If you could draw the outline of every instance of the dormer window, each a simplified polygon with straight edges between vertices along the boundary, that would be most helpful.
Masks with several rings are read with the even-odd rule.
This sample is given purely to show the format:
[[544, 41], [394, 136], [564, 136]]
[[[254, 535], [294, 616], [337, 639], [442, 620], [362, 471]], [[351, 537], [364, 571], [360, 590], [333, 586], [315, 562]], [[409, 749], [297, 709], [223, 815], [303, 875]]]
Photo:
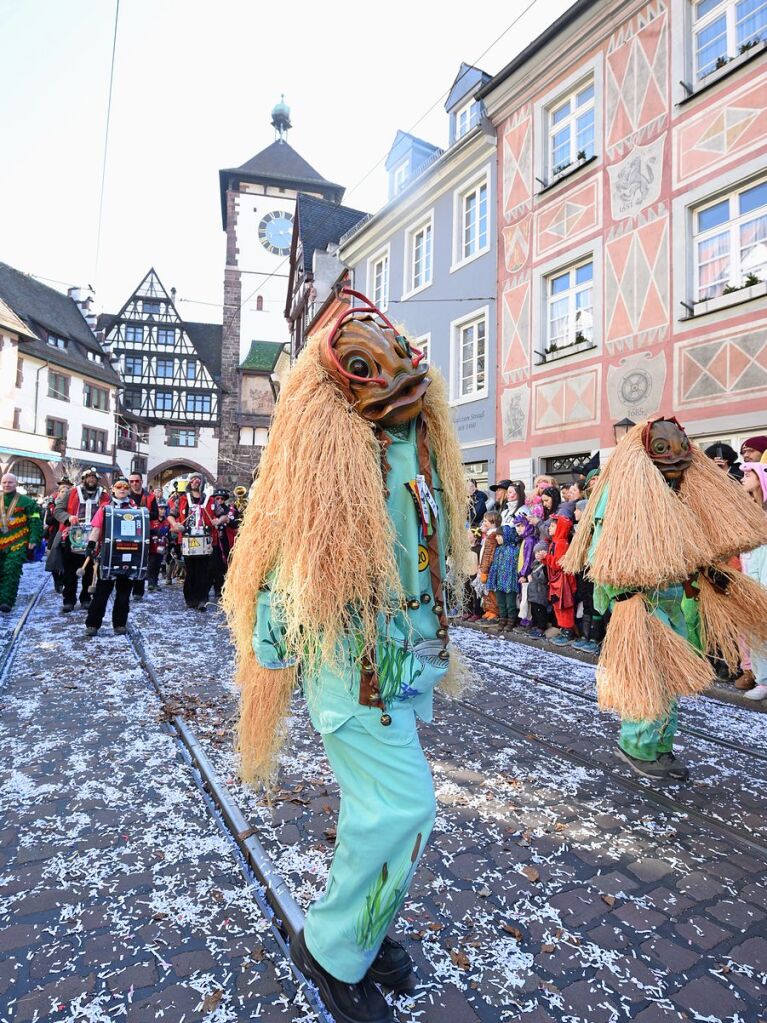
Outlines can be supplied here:
[[395, 195], [399, 194], [406, 185], [408, 177], [408, 161], [404, 161], [393, 170], [393, 187]]
[[475, 101], [471, 98], [466, 104], [457, 110], [455, 115], [456, 121], [456, 129], [455, 134], [456, 140], [465, 135], [476, 123], [476, 117], [472, 108], [475, 106]]
[[67, 339], [57, 335], [49, 333], [47, 339], [48, 346], [62, 350], [66, 350], [68, 346], [68, 342]]
[[98, 364], [103, 365], [103, 356], [97, 353], [93, 352], [89, 350], [86, 354], [89, 361]]

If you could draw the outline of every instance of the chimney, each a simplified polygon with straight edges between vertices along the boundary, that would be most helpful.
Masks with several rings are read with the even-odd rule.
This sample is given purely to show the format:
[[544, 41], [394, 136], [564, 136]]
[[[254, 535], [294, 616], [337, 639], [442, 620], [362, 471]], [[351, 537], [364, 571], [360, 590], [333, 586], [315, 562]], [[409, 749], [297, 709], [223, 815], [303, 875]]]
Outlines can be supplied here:
[[84, 287], [72, 287], [68, 288], [67, 294], [77, 305], [90, 329], [95, 333], [97, 322], [97, 314], [95, 310], [95, 293], [92, 286], [88, 285]]

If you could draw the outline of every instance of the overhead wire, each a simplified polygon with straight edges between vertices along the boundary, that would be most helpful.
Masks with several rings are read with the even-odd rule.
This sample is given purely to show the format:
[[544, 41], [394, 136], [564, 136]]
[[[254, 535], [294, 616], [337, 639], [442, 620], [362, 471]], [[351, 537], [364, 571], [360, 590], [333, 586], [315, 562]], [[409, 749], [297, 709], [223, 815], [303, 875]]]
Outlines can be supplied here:
[[[539, 0], [531, 0], [527, 5], [512, 21], [482, 52], [455, 80], [450, 90], [444, 90], [428, 108], [408, 129], [408, 133], [412, 132], [437, 106], [469, 71], [473, 69], [521, 19], [526, 14], [537, 4]], [[270, 275], [256, 286], [240, 303], [232, 313], [223, 326], [223, 332], [226, 333], [234, 320], [243, 308], [288, 261], [289, 257], [285, 256]], [[384, 161], [388, 155], [388, 152], [381, 156], [357, 182], [348, 190], [347, 195], [353, 194]]]
[[113, 90], [120, 1], [116, 0], [113, 38], [110, 71], [107, 108], [105, 128], [99, 205], [98, 214], [94, 274], [94, 287], [98, 288], [98, 280], [102, 226], [109, 138]]

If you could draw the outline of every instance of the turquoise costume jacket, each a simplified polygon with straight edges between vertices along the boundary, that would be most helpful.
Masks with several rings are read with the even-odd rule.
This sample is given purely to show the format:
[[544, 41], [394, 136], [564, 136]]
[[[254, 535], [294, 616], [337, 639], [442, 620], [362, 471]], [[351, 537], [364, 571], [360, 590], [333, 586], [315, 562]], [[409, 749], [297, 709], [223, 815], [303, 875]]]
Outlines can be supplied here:
[[[447, 661], [438, 656], [444, 645], [437, 635], [440, 624], [435, 609], [427, 543], [408, 484], [419, 472], [416, 432], [417, 420], [398, 430], [387, 433], [391, 441], [385, 454], [390, 467], [386, 481], [389, 494], [386, 502], [396, 538], [395, 554], [407, 605], [391, 617], [380, 614], [376, 658], [379, 688], [392, 724], [382, 728], [382, 710], [359, 703], [359, 659], [352, 654], [353, 637], [345, 641], [341, 659], [349, 669], [339, 673], [324, 665], [315, 675], [303, 674], [303, 685], [312, 722], [321, 734], [333, 732], [353, 717], [379, 740], [391, 745], [404, 745], [412, 741], [416, 730], [415, 715], [428, 722], [432, 719], [433, 691], [447, 669]], [[253, 645], [257, 659], [265, 668], [283, 668], [293, 663], [285, 659], [278, 609], [273, 608], [268, 585], [259, 593]], [[445, 579], [445, 514], [439, 477], [432, 458], [432, 494], [437, 510], [436, 528], [438, 539], [440, 578]]]

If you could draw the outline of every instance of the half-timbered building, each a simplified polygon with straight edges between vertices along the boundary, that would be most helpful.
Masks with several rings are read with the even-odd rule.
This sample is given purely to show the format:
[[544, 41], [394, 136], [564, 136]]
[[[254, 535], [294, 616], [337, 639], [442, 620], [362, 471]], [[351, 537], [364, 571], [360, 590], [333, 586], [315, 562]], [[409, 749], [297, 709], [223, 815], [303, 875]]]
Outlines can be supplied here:
[[221, 325], [184, 321], [178, 312], [171, 293], [166, 290], [154, 269], [150, 269], [118, 314], [103, 314], [99, 319], [103, 347], [116, 358], [121, 381], [118, 415], [118, 447], [123, 444], [133, 453], [131, 468], [146, 472], [152, 485], [163, 485], [175, 477], [193, 470], [202, 471], [211, 482], [216, 478], [219, 435], [219, 380], [221, 361]]

